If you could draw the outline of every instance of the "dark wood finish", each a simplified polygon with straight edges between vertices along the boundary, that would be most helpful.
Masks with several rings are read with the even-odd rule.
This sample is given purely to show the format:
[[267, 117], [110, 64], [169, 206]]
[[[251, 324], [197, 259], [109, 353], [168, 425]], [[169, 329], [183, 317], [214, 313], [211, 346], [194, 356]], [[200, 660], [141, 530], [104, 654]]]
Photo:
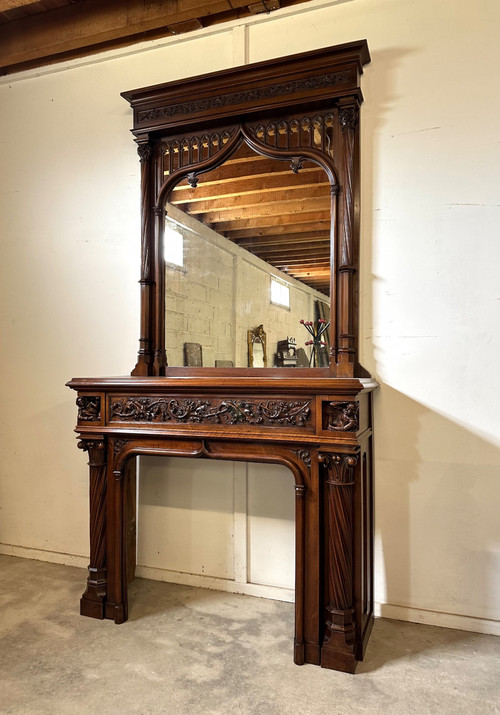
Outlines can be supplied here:
[[160, 0], [146, 3], [141, 0], [59, 0], [0, 0], [0, 74], [5, 74], [19, 70], [34, 67], [155, 38], [173, 36], [231, 20], [243, 18], [261, 12], [268, 13], [278, 8], [299, 4], [307, 0], [283, 0], [268, 2], [250, 3], [246, 0], [210, 0], [206, 2], [187, 0]]
[[[134, 458], [140, 454], [265, 462], [285, 465], [294, 476], [296, 500], [296, 560], [294, 661], [352, 672], [363, 657], [373, 620], [373, 456], [372, 393], [376, 385], [359, 366], [357, 357], [358, 181], [358, 108], [361, 98], [358, 84], [362, 66], [369, 58], [365, 41], [160, 86], [124, 93], [134, 109], [134, 131], [141, 163], [142, 194], [141, 331], [138, 362], [130, 377], [74, 379], [67, 384], [77, 392], [79, 444], [89, 452], [91, 545], [88, 584], [81, 602], [82, 615], [125, 622], [128, 612], [127, 584], [134, 568]], [[299, 173], [307, 161], [320, 167], [330, 186], [330, 211], [311, 212], [305, 220], [321, 244], [328, 235], [326, 263], [330, 266], [329, 294], [333, 297], [328, 368], [171, 368], [166, 365], [162, 228], [165, 200], [184, 191], [176, 188], [183, 179], [193, 188], [208, 170], [216, 170], [221, 181], [228, 181], [233, 199], [244, 185], [257, 189], [244, 167], [247, 161], [267, 174], [270, 160], [278, 159]], [[260, 247], [257, 240], [264, 225], [262, 217], [254, 223], [249, 219], [225, 222], [229, 234], [272, 254], [288, 224], [279, 220]], [[307, 141], [291, 129], [297, 117], [318, 119], [316, 139]], [[292, 230], [294, 247], [306, 239], [297, 216]], [[205, 184], [202, 202], [217, 199], [210, 181]], [[281, 171], [275, 175], [275, 189], [284, 175]], [[316, 169], [304, 175], [319, 180]], [[296, 255], [299, 272], [304, 256]], [[276, 133], [270, 127], [286, 127]]]

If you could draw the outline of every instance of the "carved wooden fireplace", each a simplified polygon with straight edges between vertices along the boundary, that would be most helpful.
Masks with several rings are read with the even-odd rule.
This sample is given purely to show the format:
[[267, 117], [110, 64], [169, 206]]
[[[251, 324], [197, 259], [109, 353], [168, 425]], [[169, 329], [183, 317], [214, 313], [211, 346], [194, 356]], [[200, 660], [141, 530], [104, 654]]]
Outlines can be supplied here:
[[[373, 621], [373, 532], [372, 393], [376, 384], [358, 362], [359, 144], [360, 74], [369, 57], [366, 41], [357, 42], [124, 93], [134, 112], [133, 129], [141, 165], [141, 326], [138, 361], [130, 377], [73, 379], [67, 384], [77, 392], [79, 446], [90, 455], [90, 561], [87, 588], [81, 599], [81, 615], [127, 621], [127, 585], [134, 568], [135, 455], [162, 455], [284, 464], [294, 475], [296, 499], [296, 581], [294, 661], [351, 672], [363, 656]], [[294, 358], [288, 367], [247, 367], [245, 348], [248, 333], [258, 325], [265, 331], [269, 366], [278, 340], [294, 347], [319, 330], [312, 367], [298, 367]], [[270, 304], [264, 288], [272, 278], [290, 291], [290, 306]], [[204, 367], [182, 365], [183, 344], [199, 344]], [[173, 231], [180, 235], [187, 263], [169, 258]]]

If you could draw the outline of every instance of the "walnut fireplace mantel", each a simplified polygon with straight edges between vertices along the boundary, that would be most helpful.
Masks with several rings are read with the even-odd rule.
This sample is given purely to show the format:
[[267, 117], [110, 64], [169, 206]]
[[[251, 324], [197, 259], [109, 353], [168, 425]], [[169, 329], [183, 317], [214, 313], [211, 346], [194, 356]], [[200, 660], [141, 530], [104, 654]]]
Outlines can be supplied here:
[[[127, 583], [133, 577], [135, 532], [134, 472], [137, 454], [276, 463], [286, 466], [293, 475], [295, 487], [296, 553], [294, 661], [350, 672], [363, 657], [373, 621], [373, 521], [372, 396], [377, 384], [358, 363], [359, 141], [360, 74], [369, 57], [366, 41], [358, 42], [124, 93], [134, 112], [133, 130], [141, 164], [141, 327], [138, 359], [130, 377], [73, 379], [67, 384], [77, 392], [79, 447], [88, 452], [90, 471], [90, 561], [87, 587], [81, 599], [81, 615], [124, 623], [128, 613]], [[181, 204], [193, 214], [198, 201], [198, 220], [213, 229], [220, 220], [217, 242], [224, 236], [253, 254], [248, 260], [259, 266], [263, 258], [280, 277], [289, 272], [291, 285], [302, 286], [330, 316], [318, 320], [328, 339], [313, 345], [315, 367], [184, 367], [169, 363], [171, 318], [166, 300], [170, 282], [165, 267], [165, 215]], [[278, 210], [290, 203], [290, 219], [261, 207], [279, 190]], [[253, 195], [253, 218], [247, 218], [238, 197]], [[236, 324], [225, 329], [246, 340], [247, 333]], [[222, 353], [219, 362], [230, 363]]]

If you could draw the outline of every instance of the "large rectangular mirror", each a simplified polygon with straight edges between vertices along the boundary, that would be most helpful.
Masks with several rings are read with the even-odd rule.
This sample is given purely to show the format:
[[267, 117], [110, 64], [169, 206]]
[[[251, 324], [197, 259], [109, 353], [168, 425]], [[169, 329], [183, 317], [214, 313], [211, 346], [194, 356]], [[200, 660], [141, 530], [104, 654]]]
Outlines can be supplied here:
[[[324, 367], [328, 365], [328, 330], [324, 330], [329, 319], [330, 299], [331, 190], [328, 176], [322, 167], [311, 161], [303, 161], [292, 169], [290, 158], [280, 160], [258, 154], [244, 142], [221, 166], [192, 178], [186, 177], [171, 190], [165, 207], [164, 232], [165, 281], [165, 331], [168, 366], [190, 365], [186, 343], [200, 346], [203, 366], [266, 367]], [[248, 336], [259, 327], [263, 330], [267, 357], [260, 356], [262, 340], [255, 341], [256, 350], [252, 350]], [[324, 329], [321, 339], [315, 343], [311, 330]], [[288, 341], [288, 360], [282, 361], [283, 341]], [[183, 150], [174, 146], [169, 151]]]

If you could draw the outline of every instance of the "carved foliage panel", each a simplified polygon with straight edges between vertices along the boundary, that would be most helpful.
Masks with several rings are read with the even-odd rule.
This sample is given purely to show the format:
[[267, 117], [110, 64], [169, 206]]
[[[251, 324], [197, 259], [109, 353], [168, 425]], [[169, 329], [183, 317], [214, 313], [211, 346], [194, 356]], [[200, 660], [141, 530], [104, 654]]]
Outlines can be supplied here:
[[146, 396], [110, 396], [109, 401], [109, 420], [113, 423], [121, 422], [134, 423], [177, 424], [246, 425], [272, 427], [292, 427], [313, 430], [311, 399], [276, 398], [272, 399], [264, 399], [257, 397], [222, 397]]

